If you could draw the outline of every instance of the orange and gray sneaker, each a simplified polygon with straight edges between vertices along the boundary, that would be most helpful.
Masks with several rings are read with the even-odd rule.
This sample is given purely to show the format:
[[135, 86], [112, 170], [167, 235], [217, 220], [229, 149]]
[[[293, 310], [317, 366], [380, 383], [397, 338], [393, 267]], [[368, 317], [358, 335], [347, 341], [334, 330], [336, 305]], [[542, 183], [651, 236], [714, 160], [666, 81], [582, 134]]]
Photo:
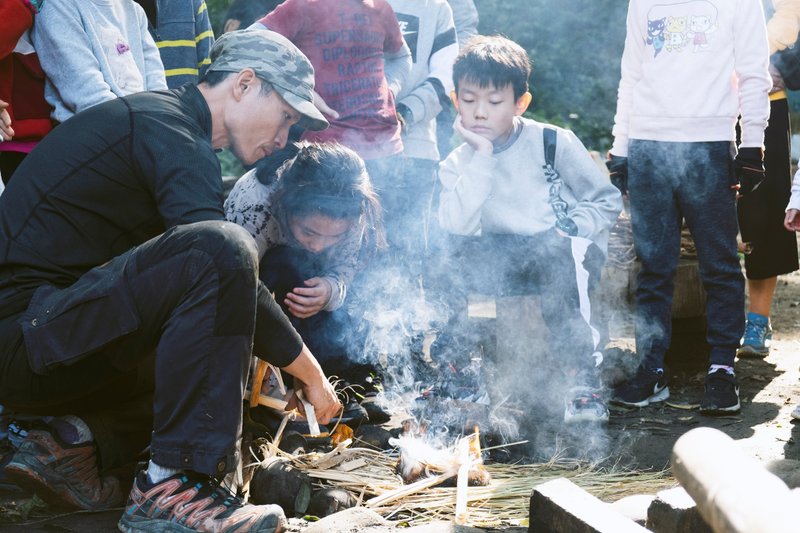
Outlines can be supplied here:
[[94, 443], [67, 444], [60, 439], [57, 434], [46, 429], [31, 429], [10, 461], [4, 468], [5, 474], [19, 486], [37, 494], [48, 503], [55, 506], [66, 506], [95, 511], [120, 506], [123, 502], [117, 478], [111, 477], [101, 477], [98, 470], [96, 448]]
[[282, 508], [276, 505], [261, 505], [245, 504], [240, 498], [233, 495], [212, 478], [198, 474], [179, 473], [154, 484], [148, 480], [146, 472], [140, 472], [135, 479], [124, 514], [118, 524], [119, 530], [126, 533], [151, 532], [186, 532], [241, 533], [250, 532], [279, 533], [285, 530], [286, 520]]

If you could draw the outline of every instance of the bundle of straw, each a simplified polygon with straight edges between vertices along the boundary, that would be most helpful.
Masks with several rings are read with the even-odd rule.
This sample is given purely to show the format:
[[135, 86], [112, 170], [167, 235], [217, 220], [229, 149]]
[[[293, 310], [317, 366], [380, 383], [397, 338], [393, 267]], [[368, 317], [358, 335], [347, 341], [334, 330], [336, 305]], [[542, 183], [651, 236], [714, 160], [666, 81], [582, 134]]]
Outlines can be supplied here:
[[[582, 461], [554, 458], [550, 462], [537, 464], [484, 464], [491, 477], [490, 485], [469, 488], [466, 496], [468, 509], [465, 517], [465, 525], [476, 527], [504, 527], [524, 524], [528, 517], [529, 500], [534, 486], [564, 476], [603, 501], [613, 501], [628, 495], [652, 493], [677, 485], [667, 471], [651, 472], [632, 471], [619, 468], [604, 469]], [[337, 487], [349, 491], [360, 504], [371, 508], [386, 518], [405, 521], [412, 525], [438, 520], [453, 520], [456, 509], [456, 487], [429, 486], [433, 482], [442, 480], [423, 479], [411, 485], [405, 485], [395, 470], [398, 454], [362, 448], [339, 448], [336, 452], [337, 460], [332, 460], [331, 454], [312, 453], [299, 456], [288, 456], [296, 467], [302, 469], [320, 485]], [[353, 469], [347, 465], [359, 465]]]

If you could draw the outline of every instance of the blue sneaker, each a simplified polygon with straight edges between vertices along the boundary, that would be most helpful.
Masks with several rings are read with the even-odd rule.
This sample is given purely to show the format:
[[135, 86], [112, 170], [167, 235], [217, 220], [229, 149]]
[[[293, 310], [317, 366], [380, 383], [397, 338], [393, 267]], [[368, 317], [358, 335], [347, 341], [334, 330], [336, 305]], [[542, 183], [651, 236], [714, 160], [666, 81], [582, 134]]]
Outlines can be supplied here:
[[740, 347], [737, 352], [738, 357], [747, 358], [765, 358], [769, 353], [772, 336], [772, 329], [768, 317], [754, 313], [748, 312], [744, 334], [740, 342]]
[[669, 398], [669, 390], [667, 386], [667, 377], [662, 369], [656, 370], [650, 370], [640, 366], [632, 379], [614, 388], [610, 402], [613, 404], [631, 407], [644, 407], [652, 403], [660, 402]]

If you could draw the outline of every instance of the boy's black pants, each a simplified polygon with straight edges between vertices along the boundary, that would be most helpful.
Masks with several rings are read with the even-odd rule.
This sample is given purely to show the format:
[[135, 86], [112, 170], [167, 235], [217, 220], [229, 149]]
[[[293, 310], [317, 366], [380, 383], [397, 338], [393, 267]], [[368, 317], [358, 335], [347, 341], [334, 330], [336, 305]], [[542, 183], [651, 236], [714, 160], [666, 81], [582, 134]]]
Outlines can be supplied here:
[[473, 237], [449, 236], [449, 260], [438, 278], [448, 284], [437, 287], [440, 293], [450, 293], [451, 308], [457, 313], [455, 322], [464, 324], [466, 316], [466, 294], [473, 293], [507, 296], [538, 294], [541, 300], [541, 312], [549, 333], [548, 346], [557, 363], [567, 371], [577, 371], [589, 381], [586, 385], [596, 386], [596, 353], [600, 351], [597, 312], [593, 305], [605, 258], [600, 249], [588, 239], [562, 237], [554, 230], [530, 236], [495, 234]]

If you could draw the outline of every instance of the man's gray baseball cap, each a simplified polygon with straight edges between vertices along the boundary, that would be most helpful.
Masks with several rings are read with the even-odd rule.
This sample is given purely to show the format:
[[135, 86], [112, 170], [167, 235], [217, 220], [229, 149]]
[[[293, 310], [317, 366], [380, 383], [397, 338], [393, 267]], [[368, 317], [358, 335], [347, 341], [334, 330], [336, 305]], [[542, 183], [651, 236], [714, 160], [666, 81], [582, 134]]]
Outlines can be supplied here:
[[329, 123], [313, 103], [314, 70], [308, 59], [298, 48], [282, 35], [268, 30], [246, 29], [226, 33], [216, 40], [210, 52], [211, 64], [207, 71], [238, 72], [246, 68], [252, 68], [260, 78], [270, 83], [274, 88], [301, 116], [299, 123], [301, 127], [311, 130], [322, 130], [328, 127]]

